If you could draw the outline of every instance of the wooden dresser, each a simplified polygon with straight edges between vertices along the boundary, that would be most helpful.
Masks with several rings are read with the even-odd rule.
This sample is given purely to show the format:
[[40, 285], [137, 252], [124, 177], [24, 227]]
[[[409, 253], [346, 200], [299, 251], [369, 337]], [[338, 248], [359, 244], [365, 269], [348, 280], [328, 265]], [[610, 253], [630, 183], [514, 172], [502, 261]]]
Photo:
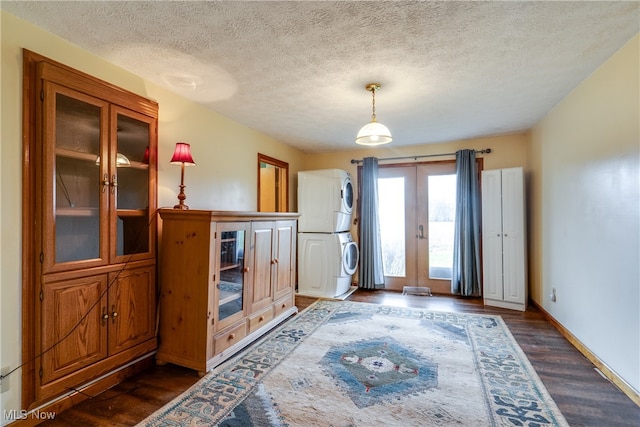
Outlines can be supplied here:
[[296, 262], [297, 213], [272, 213], [159, 209], [162, 222], [159, 268], [160, 284], [159, 349], [156, 356], [158, 363], [168, 362], [198, 370], [202, 375], [267, 332], [283, 320], [297, 312], [294, 301]]

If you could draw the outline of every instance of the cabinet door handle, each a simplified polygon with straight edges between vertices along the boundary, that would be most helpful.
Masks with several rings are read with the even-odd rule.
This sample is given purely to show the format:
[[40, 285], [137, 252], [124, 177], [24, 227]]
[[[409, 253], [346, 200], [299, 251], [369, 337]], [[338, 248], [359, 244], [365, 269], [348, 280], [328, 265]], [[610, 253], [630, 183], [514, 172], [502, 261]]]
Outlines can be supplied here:
[[116, 319], [116, 318], [118, 315], [118, 314], [115, 310], [115, 306], [112, 306], [112, 315], [111, 313], [112, 319], [112, 323], [115, 323]]
[[107, 308], [105, 307], [103, 307], [102, 321], [102, 325], [105, 326], [107, 321], [108, 321], [109, 315], [107, 312]]
[[246, 266], [243, 270], [244, 274], [245, 273], [249, 272], [249, 268], [247, 267]]
[[111, 189], [111, 193], [114, 194], [115, 194], [115, 190], [118, 184], [117, 183], [117, 176], [114, 174], [112, 177]]
[[109, 187], [110, 183], [108, 179], [108, 174], [104, 174], [103, 179], [102, 186], [103, 184], [102, 190], [103, 194], [105, 192], [108, 187]]

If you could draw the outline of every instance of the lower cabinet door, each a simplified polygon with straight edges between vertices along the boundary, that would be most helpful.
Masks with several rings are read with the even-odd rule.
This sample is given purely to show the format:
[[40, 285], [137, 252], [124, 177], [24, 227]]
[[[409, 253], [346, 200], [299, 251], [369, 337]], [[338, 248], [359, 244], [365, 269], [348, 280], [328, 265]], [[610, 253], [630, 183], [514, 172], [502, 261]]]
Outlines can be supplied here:
[[155, 319], [155, 266], [148, 266], [123, 271], [119, 273], [110, 273], [109, 278], [108, 307], [108, 327], [109, 333], [108, 340], [109, 356], [125, 350], [154, 337]]
[[43, 284], [41, 331], [41, 384], [46, 384], [107, 357], [107, 320], [102, 316], [107, 314], [107, 299], [105, 293], [107, 286], [107, 274]]

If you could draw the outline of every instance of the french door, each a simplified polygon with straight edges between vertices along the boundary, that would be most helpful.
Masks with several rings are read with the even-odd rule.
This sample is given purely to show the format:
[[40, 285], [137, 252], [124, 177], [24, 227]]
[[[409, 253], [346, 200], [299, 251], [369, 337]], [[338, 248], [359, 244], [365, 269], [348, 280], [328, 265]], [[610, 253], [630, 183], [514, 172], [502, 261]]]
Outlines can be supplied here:
[[433, 293], [450, 293], [450, 283], [453, 260], [453, 250], [456, 186], [455, 162], [437, 162], [437, 163], [397, 166], [381, 166], [378, 171], [378, 182], [380, 225], [385, 282], [385, 288], [393, 290], [402, 290], [404, 286], [414, 286], [429, 287]]

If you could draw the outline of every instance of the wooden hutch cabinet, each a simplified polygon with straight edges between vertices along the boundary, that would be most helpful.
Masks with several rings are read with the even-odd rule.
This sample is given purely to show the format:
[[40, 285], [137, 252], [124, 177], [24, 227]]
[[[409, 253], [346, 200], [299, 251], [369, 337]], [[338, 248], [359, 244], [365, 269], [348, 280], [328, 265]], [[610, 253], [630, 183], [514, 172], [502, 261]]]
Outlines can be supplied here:
[[27, 210], [33, 221], [32, 241], [26, 245], [32, 261], [28, 275], [34, 281], [26, 294], [34, 294], [25, 316], [25, 339], [33, 338], [33, 344], [25, 344], [26, 354], [32, 357], [35, 383], [29, 400], [41, 403], [116, 371], [133, 360], [152, 353], [157, 346], [155, 334], [156, 314], [156, 180], [157, 105], [158, 104], [25, 50], [25, 91], [29, 96], [27, 109], [30, 162], [26, 181], [31, 203]]
[[160, 277], [160, 344], [156, 357], [159, 362], [168, 362], [191, 368], [205, 373], [297, 311], [294, 300], [296, 261], [297, 213], [264, 213], [160, 209], [162, 237], [159, 273]]

